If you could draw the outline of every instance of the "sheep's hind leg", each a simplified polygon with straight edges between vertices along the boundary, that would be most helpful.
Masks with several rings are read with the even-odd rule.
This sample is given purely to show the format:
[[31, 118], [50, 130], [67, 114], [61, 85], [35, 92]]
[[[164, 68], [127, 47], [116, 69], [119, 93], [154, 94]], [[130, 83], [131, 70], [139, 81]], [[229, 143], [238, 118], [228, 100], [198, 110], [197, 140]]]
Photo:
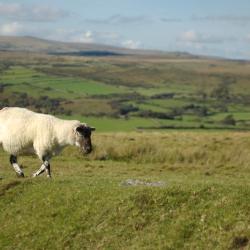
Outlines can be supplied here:
[[34, 173], [33, 176], [34, 177], [35, 177], [41, 174], [45, 171], [46, 171], [47, 175], [47, 177], [51, 177], [50, 168], [50, 166], [49, 159], [45, 157], [42, 158], [43, 162], [43, 163], [39, 170]]
[[24, 174], [17, 162], [17, 157], [15, 155], [11, 155], [10, 158], [10, 162], [16, 173], [19, 177], [24, 177]]
[[47, 177], [50, 178], [51, 178], [51, 174], [49, 161], [48, 164], [46, 168]]

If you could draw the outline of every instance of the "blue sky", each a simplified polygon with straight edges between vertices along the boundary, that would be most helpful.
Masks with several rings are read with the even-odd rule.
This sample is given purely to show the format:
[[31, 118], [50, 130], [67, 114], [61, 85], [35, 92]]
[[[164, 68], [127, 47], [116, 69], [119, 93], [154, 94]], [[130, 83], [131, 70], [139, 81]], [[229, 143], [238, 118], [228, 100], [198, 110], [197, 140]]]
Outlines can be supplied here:
[[74, 42], [97, 43], [126, 47], [134, 49], [138, 48], [145, 49], [154, 49], [170, 51], [184, 51], [199, 54], [219, 56], [230, 58], [250, 59], [250, 0], [244, 0], [170, 0], [70, 0], [38, 1], [34, 0], [12, 1], [0, 1], [0, 35], [29, 35], [49, 39]]

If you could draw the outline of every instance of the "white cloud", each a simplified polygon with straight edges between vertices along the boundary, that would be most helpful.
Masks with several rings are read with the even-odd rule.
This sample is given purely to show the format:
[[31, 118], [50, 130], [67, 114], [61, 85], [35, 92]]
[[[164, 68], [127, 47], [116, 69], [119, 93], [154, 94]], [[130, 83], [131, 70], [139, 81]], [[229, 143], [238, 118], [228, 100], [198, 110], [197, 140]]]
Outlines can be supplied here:
[[226, 41], [236, 41], [237, 39], [233, 37], [221, 37], [208, 34], [205, 34], [197, 32], [193, 30], [189, 30], [184, 32], [177, 38], [178, 42], [181, 42], [189, 44], [217, 44], [222, 43]]
[[141, 42], [139, 41], [135, 41], [131, 39], [126, 39], [121, 35], [118, 33], [114, 32], [110, 32], [90, 31], [92, 30], [84, 31], [75, 30], [73, 31], [65, 31], [64, 36], [67, 37], [67, 41], [78, 42], [89, 43], [93, 43], [109, 45], [124, 47], [132, 49], [136, 49], [141, 47]]
[[16, 22], [10, 22], [12, 23], [7, 23], [0, 25], [0, 34], [3, 35], [16, 35], [21, 34], [19, 33], [23, 30], [23, 26], [20, 23]]
[[186, 42], [197, 42], [198, 39], [197, 34], [195, 31], [191, 30], [185, 32], [184, 31], [181, 35], [179, 40]]
[[95, 39], [92, 31], [87, 31], [83, 33], [84, 34], [79, 35], [74, 38], [73, 37], [73, 41], [77, 42], [90, 43], [94, 43], [95, 41]]
[[173, 23], [177, 22], [178, 23], [184, 21], [182, 19], [178, 18], [169, 18], [163, 17], [159, 19], [161, 20], [160, 21], [167, 23]]
[[20, 12], [21, 6], [21, 5], [17, 3], [0, 3], [0, 14], [3, 15], [15, 15], [19, 10]]
[[0, 1], [0, 16], [11, 20], [26, 21], [47, 22], [55, 21], [65, 17], [69, 15], [69, 13], [68, 12], [51, 6], [45, 5], [33, 5], [31, 6], [18, 3], [1, 3]]
[[76, 42], [91, 43], [107, 44], [112, 45], [118, 45], [119, 43], [120, 36], [118, 33], [112, 32], [105, 32], [93, 31], [89, 30], [87, 31], [75, 30], [70, 32], [72, 33], [69, 35], [67, 40], [70, 41]]
[[221, 22], [225, 22], [236, 23], [240, 24], [249, 23], [250, 21], [250, 15], [216, 15], [218, 16], [214, 15], [213, 16], [209, 15], [211, 16], [192, 16], [191, 20], [194, 21], [204, 21]]
[[145, 24], [145, 22], [152, 22], [152, 18], [148, 16], [141, 15], [137, 16], [125, 16], [117, 14], [106, 18], [100, 19], [85, 19], [85, 22], [97, 24], [115, 25], [118, 24], [142, 23]]
[[31, 36], [40, 37], [45, 39], [61, 41], [69, 42], [88, 43], [92, 43], [124, 47], [132, 49], [136, 49], [141, 47], [141, 42], [136, 40], [128, 39], [122, 35], [116, 32], [102, 31], [89, 30], [79, 29], [71, 29], [59, 28], [53, 29], [40, 27], [42, 28], [38, 29], [34, 26], [28, 23], [20, 22], [7, 22], [9, 23], [0, 24], [0, 35], [16, 35]]
[[141, 44], [141, 42], [139, 41], [129, 40], [125, 40], [125, 41], [121, 43], [121, 45], [127, 48], [132, 49], [136, 49], [140, 48]]

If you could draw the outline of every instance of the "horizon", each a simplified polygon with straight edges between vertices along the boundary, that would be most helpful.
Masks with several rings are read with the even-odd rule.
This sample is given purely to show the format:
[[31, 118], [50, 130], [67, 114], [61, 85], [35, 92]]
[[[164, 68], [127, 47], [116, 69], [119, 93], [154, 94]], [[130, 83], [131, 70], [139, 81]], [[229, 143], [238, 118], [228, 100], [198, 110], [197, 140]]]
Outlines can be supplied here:
[[[239, 61], [243, 61], [250, 62], [250, 58], [232, 58], [220, 56], [194, 53], [186, 51], [171, 51], [156, 49], [136, 48], [137, 49], [129, 48], [125, 47], [121, 45], [115, 45], [96, 43], [86, 43], [74, 41], [64, 41], [49, 39], [36, 36], [28, 35], [11, 35], [7, 36], [3, 35], [0, 35], [0, 39], [1, 37], [12, 38], [29, 38], [39, 40], [43, 40], [46, 42], [54, 42], [70, 44], [85, 45], [83, 44], [90, 45], [105, 46], [115, 49], [128, 50], [132, 52], [135, 51], [145, 51], [146, 54], [147, 50], [149, 52], [164, 53], [169, 54], [173, 53], [173, 54], [177, 53], [178, 54], [183, 54], [189, 55], [195, 57], [205, 58], [226, 60]], [[100, 51], [104, 51], [105, 53], [105, 47], [104, 49], [100, 49]], [[95, 49], [89, 49], [89, 51], [95, 51]], [[17, 49], [19, 50], [17, 51], [23, 51], [21, 50]], [[23, 50], [26, 51], [26, 49]]]
[[113, 0], [109, 0], [104, 4], [99, 0], [95, 0], [91, 2], [78, 0], [71, 2], [55, 0], [52, 5], [49, 1], [23, 0], [25, 1], [0, 1], [0, 36], [29, 36], [47, 40], [63, 42], [90, 43], [99, 44], [131, 49], [154, 50], [168, 52], [181, 52], [199, 55], [233, 59], [250, 59], [250, 15], [248, 11], [250, 7], [250, 2], [243, 0], [236, 2], [232, 0], [211, 1], [202, 3], [197, 0], [190, 0], [187, 4], [180, 1], [161, 1], [139, 0], [135, 1], [129, 0], [119, 3]]

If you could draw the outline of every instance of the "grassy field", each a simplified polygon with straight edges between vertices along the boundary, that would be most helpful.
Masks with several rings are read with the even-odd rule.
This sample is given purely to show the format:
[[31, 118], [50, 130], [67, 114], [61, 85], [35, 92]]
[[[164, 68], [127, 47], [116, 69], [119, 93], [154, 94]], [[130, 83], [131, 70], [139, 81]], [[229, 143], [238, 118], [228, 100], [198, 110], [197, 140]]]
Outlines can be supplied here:
[[94, 95], [99, 94], [101, 95], [124, 92], [123, 88], [104, 84], [88, 80], [83, 80], [76, 77], [62, 77], [48, 76], [44, 74], [39, 73], [33, 69], [22, 67], [14, 67], [6, 70], [2, 76], [1, 80], [5, 83], [13, 85], [10, 89], [15, 91], [19, 89], [20, 92], [25, 91], [27, 87], [29, 89], [33, 88], [34, 91], [38, 96], [42, 94], [36, 91], [39, 89], [43, 90], [43, 94], [53, 97], [75, 98], [79, 96]]
[[[0, 249], [212, 249], [250, 249], [250, 187], [249, 183], [250, 171], [250, 133], [244, 132], [188, 132], [144, 133], [95, 133], [93, 137], [94, 152], [86, 158], [73, 148], [66, 148], [62, 155], [52, 159], [52, 173], [53, 177], [50, 181], [45, 177], [18, 179], [8, 163], [8, 155], [0, 151], [0, 170], [1, 174], [0, 187]], [[19, 159], [27, 177], [39, 167], [40, 163], [35, 157], [23, 156]], [[144, 185], [128, 186], [124, 184], [129, 179], [137, 180]], [[146, 183], [160, 182], [163, 186], [146, 186]]]

